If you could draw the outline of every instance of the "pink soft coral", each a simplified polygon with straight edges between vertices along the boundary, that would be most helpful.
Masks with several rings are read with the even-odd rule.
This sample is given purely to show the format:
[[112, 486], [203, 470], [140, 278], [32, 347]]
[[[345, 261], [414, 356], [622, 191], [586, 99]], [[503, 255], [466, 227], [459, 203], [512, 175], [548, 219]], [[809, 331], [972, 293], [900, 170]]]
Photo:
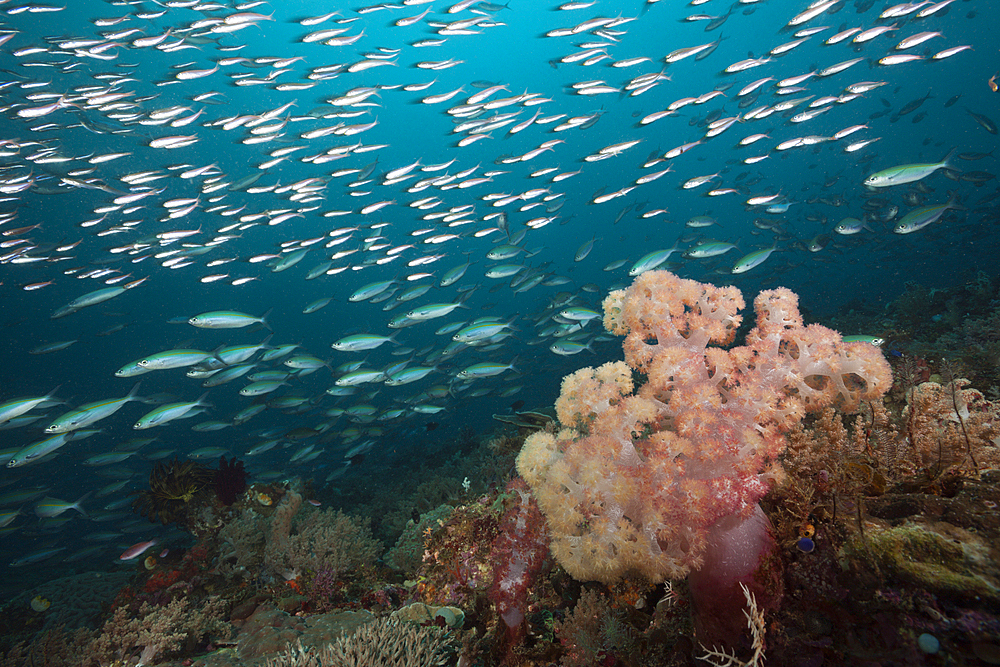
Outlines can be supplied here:
[[[762, 292], [755, 301], [756, 325], [746, 336], [746, 345], [728, 350], [708, 346], [732, 344], [745, 303], [738, 289], [697, 283], [663, 271], [649, 271], [638, 277], [629, 289], [612, 292], [604, 303], [606, 328], [624, 338], [625, 360], [566, 376], [556, 410], [564, 429], [559, 434], [537, 433], [528, 439], [518, 459], [518, 471], [530, 485], [552, 531], [552, 553], [576, 579], [612, 582], [633, 571], [657, 582], [704, 568], [691, 584], [710, 598], [724, 588], [744, 604], [737, 582], [748, 579], [772, 547], [767, 520], [756, 504], [767, 491], [768, 466], [786, 446], [783, 433], [809, 412], [834, 404], [847, 412], [885, 393], [891, 384], [891, 370], [878, 349], [865, 343], [843, 343], [838, 333], [818, 325], [803, 326], [795, 294], [784, 288]], [[646, 374], [648, 380], [633, 393], [630, 370]]]

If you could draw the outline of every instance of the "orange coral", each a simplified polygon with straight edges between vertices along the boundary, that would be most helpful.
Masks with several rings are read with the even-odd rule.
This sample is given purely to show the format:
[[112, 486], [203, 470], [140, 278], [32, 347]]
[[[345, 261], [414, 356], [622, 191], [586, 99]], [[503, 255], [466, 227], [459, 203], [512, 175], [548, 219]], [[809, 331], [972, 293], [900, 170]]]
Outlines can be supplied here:
[[[611, 583], [634, 571], [655, 582], [680, 576], [701, 565], [713, 526], [749, 520], [768, 487], [765, 481], [772, 460], [786, 447], [783, 433], [799, 422], [805, 413], [833, 405], [847, 411], [884, 394], [891, 384], [891, 371], [878, 349], [864, 343], [844, 344], [838, 333], [818, 325], [803, 326], [795, 293], [783, 288], [763, 292], [755, 299], [756, 325], [747, 335], [745, 345], [727, 351], [710, 345], [732, 344], [745, 303], [738, 289], [701, 284], [663, 271], [649, 271], [638, 277], [630, 288], [611, 293], [604, 302], [606, 329], [624, 336], [624, 361], [575, 372], [565, 378], [556, 411], [565, 429], [556, 435], [538, 432], [527, 439], [518, 459], [518, 470], [531, 487], [552, 532], [552, 553], [573, 577]], [[630, 368], [647, 374], [647, 383], [633, 393]]]

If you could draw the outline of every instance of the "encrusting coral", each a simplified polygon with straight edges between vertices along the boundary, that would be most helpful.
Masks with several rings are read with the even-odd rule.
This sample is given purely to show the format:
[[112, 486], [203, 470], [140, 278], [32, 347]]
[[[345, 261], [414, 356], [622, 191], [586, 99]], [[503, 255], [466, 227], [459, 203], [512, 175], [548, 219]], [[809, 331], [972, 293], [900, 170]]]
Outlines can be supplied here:
[[[654, 582], [681, 577], [700, 568], [721, 580], [712, 586], [728, 589], [741, 609], [744, 601], [736, 582], [749, 578], [772, 548], [767, 519], [757, 505], [768, 489], [768, 472], [787, 442], [783, 436], [809, 412], [833, 406], [850, 413], [861, 403], [879, 398], [891, 385], [891, 369], [878, 349], [866, 343], [844, 343], [838, 333], [819, 325], [804, 326], [794, 293], [783, 288], [761, 292], [755, 300], [756, 326], [747, 333], [745, 345], [728, 350], [716, 347], [733, 343], [745, 303], [738, 289], [684, 280], [666, 271], [649, 271], [638, 277], [629, 289], [612, 292], [604, 302], [605, 328], [624, 338], [625, 361], [578, 371], [564, 378], [556, 408], [563, 429], [555, 434], [540, 432], [528, 437], [518, 459], [518, 471], [531, 487], [552, 531], [552, 554], [574, 578], [611, 583], [634, 571]], [[635, 390], [632, 372], [644, 374], [647, 381]]]

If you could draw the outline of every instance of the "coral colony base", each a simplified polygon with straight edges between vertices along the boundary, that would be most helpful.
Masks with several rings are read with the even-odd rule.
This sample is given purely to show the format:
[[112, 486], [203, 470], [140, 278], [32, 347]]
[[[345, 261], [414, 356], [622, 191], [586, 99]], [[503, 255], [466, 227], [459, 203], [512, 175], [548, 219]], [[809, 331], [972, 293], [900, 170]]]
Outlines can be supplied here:
[[[624, 338], [624, 359], [565, 376], [552, 421], [539, 411], [480, 447], [467, 435], [460, 454], [432, 469], [423, 463], [378, 500], [342, 502], [359, 517], [322, 505], [309, 479], [247, 484], [241, 462], [222, 460], [218, 469], [179, 459], [153, 467], [148, 491], [138, 492], [132, 509], [151, 520], [188, 533], [137, 543], [122, 554], [117, 572], [83, 572], [31, 586], [0, 608], [0, 667], [369, 667], [373, 665], [487, 667], [686, 667], [692, 663], [737, 666], [768, 664], [913, 666], [947, 664], [1000, 664], [1000, 567], [994, 549], [1000, 538], [1000, 409], [943, 361], [934, 375], [925, 360], [895, 357], [893, 370], [876, 347], [801, 321], [794, 293], [784, 289], [764, 291], [755, 300], [756, 322], [741, 329], [742, 294], [651, 270], [605, 300], [605, 327]], [[387, 553], [379, 539], [399, 539]]]
[[[738, 289], [701, 284], [661, 270], [640, 275], [628, 290], [611, 292], [604, 303], [606, 329], [625, 338], [625, 361], [580, 370], [565, 378], [556, 407], [562, 430], [555, 434], [540, 432], [528, 438], [517, 460], [518, 473], [528, 482], [552, 532], [552, 553], [574, 578], [612, 583], [635, 571], [654, 582], [691, 575], [698, 635], [705, 644], [737, 635], [746, 601], [739, 583], [753, 584], [758, 598], [775, 607], [781, 595], [780, 574], [767, 572], [774, 546], [767, 519], [758, 506], [786, 442], [784, 434], [810, 413], [834, 404], [846, 412], [883, 395], [891, 385], [891, 369], [878, 349], [866, 343], [843, 343], [839, 334], [820, 325], [803, 326], [795, 295], [784, 288], [762, 292], [755, 301], [756, 325], [747, 335], [745, 345], [727, 351], [715, 346], [733, 343], [744, 302]], [[646, 376], [636, 392], [633, 372]]]

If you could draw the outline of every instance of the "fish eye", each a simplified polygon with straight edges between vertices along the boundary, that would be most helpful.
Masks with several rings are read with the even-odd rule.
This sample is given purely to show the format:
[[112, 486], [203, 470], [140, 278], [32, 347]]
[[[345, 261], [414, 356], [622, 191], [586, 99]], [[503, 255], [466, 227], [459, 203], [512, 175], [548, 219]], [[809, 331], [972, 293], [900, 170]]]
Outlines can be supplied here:
[[144, 367], [148, 366], [149, 365], [149, 361], [147, 360], [140, 360], [137, 365]]

